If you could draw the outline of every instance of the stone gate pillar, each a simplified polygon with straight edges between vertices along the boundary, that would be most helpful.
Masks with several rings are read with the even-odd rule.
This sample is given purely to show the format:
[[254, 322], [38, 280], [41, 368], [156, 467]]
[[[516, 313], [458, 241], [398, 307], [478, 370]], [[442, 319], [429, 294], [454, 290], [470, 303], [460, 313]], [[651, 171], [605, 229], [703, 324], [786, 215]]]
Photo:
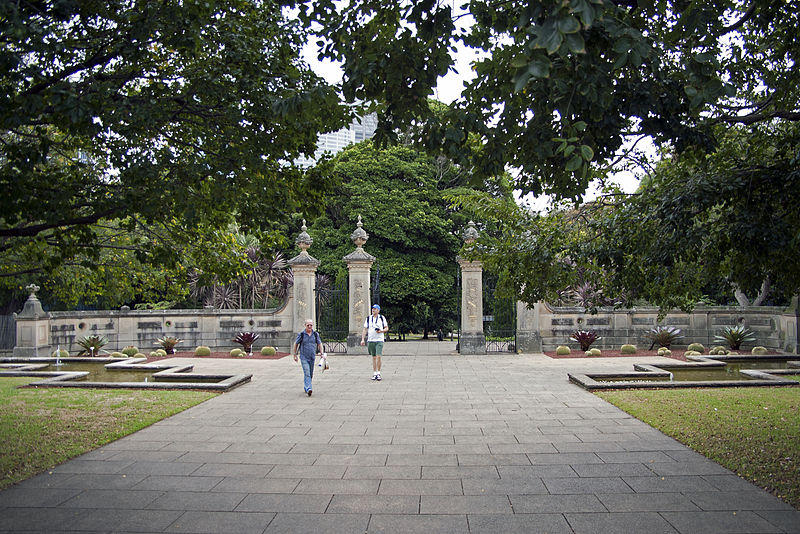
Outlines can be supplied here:
[[363, 250], [363, 246], [369, 237], [366, 231], [362, 228], [363, 224], [359, 215], [356, 229], [350, 236], [356, 247], [355, 251], [343, 257], [347, 265], [349, 273], [348, 312], [349, 322], [347, 343], [348, 353], [361, 353], [366, 354], [366, 347], [361, 347], [360, 343], [364, 320], [370, 313], [371, 304], [370, 299], [370, 278], [371, 266], [376, 258]]
[[[482, 301], [483, 297], [482, 282], [482, 262], [476, 261], [470, 261], [458, 256], [456, 261], [460, 264], [462, 285], [461, 292], [461, 331], [459, 343], [459, 350], [461, 354], [486, 354], [486, 342], [483, 327], [483, 310]], [[474, 222], [470, 221], [464, 235], [465, 244], [471, 244], [479, 237]]]
[[[314, 241], [307, 232], [307, 229], [304, 218], [301, 232], [296, 239], [296, 245], [301, 249], [301, 253], [287, 261], [293, 274], [292, 323], [291, 327], [294, 334], [304, 329], [305, 319], [311, 319], [316, 323], [316, 304], [315, 293], [316, 271], [320, 261], [308, 254], [307, 250]], [[315, 324], [315, 329], [319, 327]]]
[[14, 357], [45, 357], [50, 356], [49, 330], [50, 322], [50, 317], [48, 313], [43, 311], [41, 303], [34, 293], [39, 290], [38, 286], [32, 284], [25, 287], [31, 293], [23, 306], [23, 310], [18, 314], [14, 314], [16, 330], [16, 344], [12, 353]]

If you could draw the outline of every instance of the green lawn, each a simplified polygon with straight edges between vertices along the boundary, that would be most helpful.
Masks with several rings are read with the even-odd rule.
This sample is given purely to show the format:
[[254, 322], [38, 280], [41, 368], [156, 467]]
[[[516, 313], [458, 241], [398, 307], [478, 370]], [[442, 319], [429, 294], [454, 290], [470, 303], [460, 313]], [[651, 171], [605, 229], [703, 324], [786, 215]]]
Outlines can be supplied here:
[[67, 460], [127, 435], [217, 395], [216, 393], [197, 391], [174, 391], [56, 388], [17, 389], [16, 386], [38, 380], [30, 377], [18, 378], [1, 377], [0, 385], [0, 489], [37, 474]]
[[597, 395], [709, 458], [800, 509], [800, 388], [786, 387], [769, 388], [746, 388], [651, 390], [625, 390], [598, 392]]

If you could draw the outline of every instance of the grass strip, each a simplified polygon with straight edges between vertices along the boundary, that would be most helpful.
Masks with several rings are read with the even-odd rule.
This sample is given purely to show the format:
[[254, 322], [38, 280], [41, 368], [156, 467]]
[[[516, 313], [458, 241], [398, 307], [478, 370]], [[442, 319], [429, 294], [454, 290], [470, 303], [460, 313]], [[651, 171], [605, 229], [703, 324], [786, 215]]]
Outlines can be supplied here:
[[72, 458], [132, 433], [217, 395], [212, 392], [192, 391], [61, 388], [16, 388], [39, 379], [28, 377], [2, 377], [0, 383], [0, 489], [4, 488], [46, 470]]
[[597, 395], [644, 422], [670, 436], [792, 505], [800, 510], [800, 388], [708, 388], [669, 390], [622, 390], [598, 392]]

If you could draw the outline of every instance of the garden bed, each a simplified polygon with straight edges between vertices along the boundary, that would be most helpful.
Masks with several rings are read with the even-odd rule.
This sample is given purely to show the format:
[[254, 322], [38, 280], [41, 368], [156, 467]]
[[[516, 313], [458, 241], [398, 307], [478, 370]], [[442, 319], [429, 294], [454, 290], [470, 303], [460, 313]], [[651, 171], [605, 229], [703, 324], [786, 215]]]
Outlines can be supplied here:
[[258, 351], [254, 351], [252, 356], [243, 356], [239, 357], [231, 356], [229, 352], [212, 352], [207, 356], [196, 356], [193, 351], [178, 351], [165, 357], [148, 357], [146, 363], [161, 361], [166, 359], [173, 358], [221, 359], [244, 360], [276, 360], [290, 355], [286, 352], [277, 352], [273, 355], [263, 355]]
[[[637, 357], [639, 358], [643, 357], [658, 356], [657, 350], [643, 350], [639, 349], [635, 354], [622, 354], [619, 349], [602, 349], [602, 354], [598, 356], [588, 356], [583, 352], [579, 350], [573, 350], [571, 354], [567, 355], [556, 355], [556, 351], [545, 351], [544, 354], [549, 357], [554, 359], [577, 358], [584, 358], [588, 359], [601, 358], [624, 357], [625, 358]], [[684, 355], [686, 349], [675, 349], [670, 356], [663, 356], [668, 358], [680, 361], [688, 361]]]

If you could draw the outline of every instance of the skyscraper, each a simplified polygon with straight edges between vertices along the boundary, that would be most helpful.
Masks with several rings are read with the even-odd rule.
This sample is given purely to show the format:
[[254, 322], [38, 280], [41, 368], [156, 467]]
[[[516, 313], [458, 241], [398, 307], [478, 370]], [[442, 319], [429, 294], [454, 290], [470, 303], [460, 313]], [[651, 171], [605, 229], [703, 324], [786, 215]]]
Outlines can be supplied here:
[[333, 155], [339, 152], [349, 145], [360, 142], [373, 136], [377, 126], [377, 115], [373, 113], [363, 117], [359, 117], [353, 120], [349, 127], [334, 132], [322, 134], [319, 136], [317, 149], [312, 158], [298, 158], [295, 162], [300, 166], [306, 168], [314, 165], [317, 160], [325, 153]]

